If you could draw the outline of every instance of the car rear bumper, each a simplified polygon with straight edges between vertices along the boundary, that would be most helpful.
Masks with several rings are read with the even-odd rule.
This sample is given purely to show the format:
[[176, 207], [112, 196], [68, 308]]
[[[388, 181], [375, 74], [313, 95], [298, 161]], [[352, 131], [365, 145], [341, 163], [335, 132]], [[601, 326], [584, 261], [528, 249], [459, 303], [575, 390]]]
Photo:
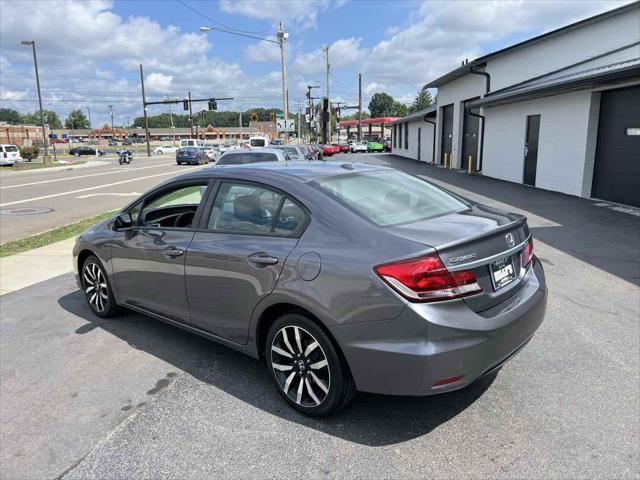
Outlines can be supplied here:
[[[526, 345], [542, 322], [545, 314], [547, 294], [542, 267], [536, 258], [533, 268], [525, 275], [523, 287], [510, 299], [482, 314], [475, 313], [462, 300], [434, 303], [409, 303], [401, 315], [393, 320], [334, 326], [331, 331], [340, 345], [348, 363], [358, 390], [372, 393], [417, 396], [436, 394], [463, 388], [482, 376], [489, 373], [508, 361]], [[440, 381], [461, 377], [454, 382], [437, 385]]]

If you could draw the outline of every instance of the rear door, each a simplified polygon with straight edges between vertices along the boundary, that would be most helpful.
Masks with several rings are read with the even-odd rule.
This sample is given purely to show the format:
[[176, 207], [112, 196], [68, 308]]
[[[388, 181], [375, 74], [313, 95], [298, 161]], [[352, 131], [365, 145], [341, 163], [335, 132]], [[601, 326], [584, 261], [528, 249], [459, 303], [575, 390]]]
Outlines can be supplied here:
[[199, 229], [189, 247], [186, 258], [186, 285], [191, 314], [191, 323], [214, 334], [240, 344], [246, 343], [251, 314], [256, 304], [273, 290], [287, 257], [295, 247], [309, 217], [305, 209], [283, 193], [262, 185], [236, 181], [221, 181], [215, 196], [210, 202], [209, 212], [203, 216]]

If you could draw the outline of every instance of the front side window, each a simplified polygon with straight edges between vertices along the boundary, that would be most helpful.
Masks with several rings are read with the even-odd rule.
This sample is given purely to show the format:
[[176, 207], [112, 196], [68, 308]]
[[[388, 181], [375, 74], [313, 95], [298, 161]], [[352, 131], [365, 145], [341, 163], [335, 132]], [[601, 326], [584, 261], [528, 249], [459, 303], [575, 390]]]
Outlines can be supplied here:
[[306, 215], [300, 207], [280, 193], [263, 187], [246, 184], [237, 184], [224, 182], [220, 187], [215, 200], [208, 223], [208, 229], [219, 233], [234, 233], [260, 235], [291, 235], [299, 231], [306, 219]]
[[195, 214], [203, 198], [207, 185], [205, 184], [198, 184], [196, 185], [183, 185], [166, 191], [144, 203], [144, 205], [139, 214], [136, 211], [138, 223], [141, 226], [173, 228], [192, 228]]
[[321, 189], [330, 194], [345, 204], [354, 211], [380, 226], [386, 226], [414, 222], [468, 209], [466, 204], [451, 195], [428, 183], [415, 177], [393, 170], [385, 170], [341, 175], [321, 180], [317, 182]]

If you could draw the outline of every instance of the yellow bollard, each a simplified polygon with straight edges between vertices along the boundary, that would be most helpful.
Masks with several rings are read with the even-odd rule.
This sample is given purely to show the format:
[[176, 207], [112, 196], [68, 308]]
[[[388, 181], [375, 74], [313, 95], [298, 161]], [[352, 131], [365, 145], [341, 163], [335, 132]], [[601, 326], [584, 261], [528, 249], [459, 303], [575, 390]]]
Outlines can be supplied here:
[[471, 174], [472, 172], [472, 157], [473, 156], [469, 155], [468, 160], [468, 174]]

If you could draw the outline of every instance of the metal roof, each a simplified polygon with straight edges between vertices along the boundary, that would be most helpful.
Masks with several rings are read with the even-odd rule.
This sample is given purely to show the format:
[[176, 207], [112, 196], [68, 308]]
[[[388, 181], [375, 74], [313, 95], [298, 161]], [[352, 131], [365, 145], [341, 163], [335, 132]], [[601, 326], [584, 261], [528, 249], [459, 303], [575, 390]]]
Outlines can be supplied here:
[[390, 123], [391, 125], [403, 123], [410, 121], [421, 120], [423, 119], [425, 115], [431, 116], [435, 117], [437, 112], [437, 105], [433, 105], [427, 108], [413, 113], [404, 117], [399, 118]]
[[523, 83], [486, 96], [470, 103], [470, 108], [486, 107], [526, 100], [534, 98], [601, 86], [619, 83], [626, 80], [635, 80], [640, 82], [640, 58], [635, 58], [613, 63], [595, 66], [584, 64], [579, 71], [563, 71]]
[[636, 8], [640, 7], [640, 1], [636, 1], [608, 11], [571, 24], [499, 50], [483, 56], [464, 64], [434, 80], [426, 84], [426, 88], [435, 88], [454, 80], [462, 77], [470, 72], [473, 68], [477, 69], [485, 66], [487, 61], [491, 59], [509, 52], [522, 48], [585, 26], [626, 12]]

